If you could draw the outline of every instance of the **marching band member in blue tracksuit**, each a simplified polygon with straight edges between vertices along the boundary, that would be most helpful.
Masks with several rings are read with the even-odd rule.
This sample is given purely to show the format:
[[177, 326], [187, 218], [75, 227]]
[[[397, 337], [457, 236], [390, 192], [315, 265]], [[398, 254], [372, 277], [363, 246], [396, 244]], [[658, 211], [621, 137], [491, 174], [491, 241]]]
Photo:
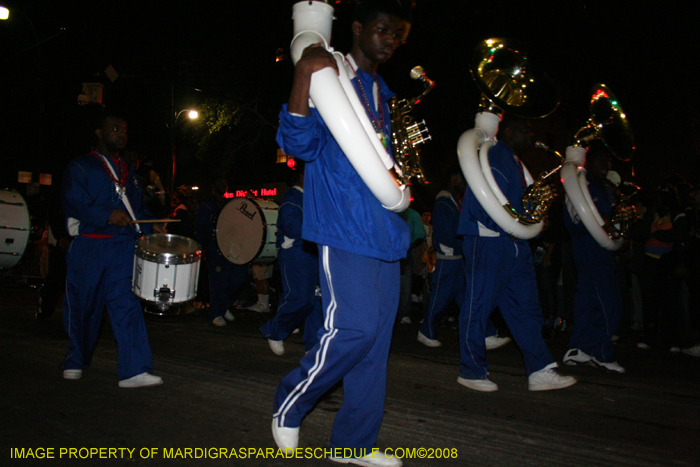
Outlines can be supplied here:
[[[65, 329], [70, 339], [70, 345], [63, 364], [63, 378], [68, 379], [80, 379], [84, 370], [89, 367], [105, 307], [108, 311], [119, 354], [117, 369], [120, 387], [130, 388], [162, 384], [162, 378], [152, 375], [152, 357], [140, 301], [132, 292], [132, 280], [135, 240], [141, 233], [134, 227], [139, 227], [145, 233], [152, 233], [149, 224], [134, 225], [133, 220], [153, 218], [142, 202], [138, 179], [133, 168], [118, 154], [127, 143], [127, 122], [117, 117], [105, 117], [96, 131], [98, 143], [93, 151], [74, 160], [67, 166], [62, 185], [62, 204], [67, 220], [68, 232], [74, 237], [67, 254], [67, 284], [63, 308]], [[163, 232], [162, 226], [156, 225], [153, 230]]]
[[[455, 300], [460, 309], [463, 305], [465, 292], [464, 261], [462, 251], [462, 240], [457, 233], [461, 209], [461, 204], [455, 199], [465, 191], [466, 183], [460, 169], [458, 164], [448, 172], [450, 177], [447, 189], [440, 191], [437, 196], [432, 215], [433, 233], [433, 243], [436, 254], [436, 266], [432, 277], [429, 304], [427, 309], [417, 337], [418, 341], [429, 347], [439, 347], [443, 344], [437, 339], [436, 324], [443, 315], [448, 305]], [[503, 346], [510, 342], [510, 337], [499, 337], [496, 328], [489, 319], [487, 323], [486, 336], [486, 349], [491, 350]]]
[[229, 200], [225, 196], [228, 189], [228, 184], [225, 176], [221, 175], [214, 178], [211, 188], [211, 195], [201, 200], [198, 205], [195, 220], [195, 236], [204, 249], [210, 295], [210, 305], [207, 320], [216, 327], [225, 327], [228, 321], [234, 321], [234, 316], [230, 309], [240, 294], [248, 280], [249, 266], [231, 263], [221, 252], [218, 245], [216, 234], [217, 221], [224, 207]]
[[279, 207], [277, 222], [277, 245], [279, 249], [277, 256], [282, 282], [283, 290], [277, 314], [260, 328], [274, 354], [284, 355], [284, 341], [305, 319], [304, 334], [305, 350], [310, 350], [318, 341], [317, 332], [323, 325], [320, 298], [315, 295], [319, 280], [318, 248], [315, 244], [302, 239], [303, 209], [303, 162], [297, 162], [297, 170], [301, 172], [299, 182], [286, 193]]
[[[539, 302], [533, 259], [527, 240], [515, 238], [508, 234], [491, 219], [468, 186], [465, 194], [458, 231], [463, 237], [463, 251], [465, 262], [466, 294], [459, 321], [460, 341], [460, 365], [458, 382], [471, 389], [486, 392], [496, 391], [499, 387], [490, 380], [486, 358], [485, 335], [488, 318], [497, 306], [500, 310], [516, 342], [523, 352], [530, 390], [548, 390], [566, 387], [576, 383], [574, 377], [558, 375], [555, 371], [556, 365], [542, 337], [543, 316]], [[508, 201], [522, 212], [521, 202], [525, 188], [525, 182], [520, 163], [514, 153], [520, 153], [531, 146], [531, 137], [527, 121], [506, 115], [500, 125], [499, 142], [489, 151], [489, 162], [496, 181]]]
[[461, 240], [457, 235], [457, 230], [460, 214], [460, 205], [455, 197], [463, 191], [466, 185], [464, 178], [459, 170], [458, 166], [450, 174], [450, 179], [447, 189], [440, 191], [437, 195], [431, 218], [433, 226], [433, 244], [436, 254], [436, 266], [432, 277], [429, 304], [418, 334], [418, 341], [429, 347], [438, 347], [442, 345], [437, 338], [436, 323], [440, 318], [448, 305], [455, 299], [461, 308], [464, 298], [464, 263]]
[[[287, 374], [278, 386], [274, 401], [273, 436], [281, 449], [297, 448], [301, 421], [323, 394], [342, 379], [344, 388], [343, 404], [335, 419], [329, 447], [353, 449], [355, 458], [331, 458], [337, 462], [365, 465], [401, 466], [401, 460], [371, 451], [375, 446], [383, 415], [389, 347], [399, 296], [399, 260], [405, 256], [410, 242], [408, 226], [400, 216], [383, 208], [353, 168], [315, 109], [309, 107], [309, 87], [312, 72], [327, 67], [337, 68], [335, 60], [323, 47], [309, 46], [297, 63], [290, 101], [281, 111], [277, 140], [285, 153], [306, 161], [303, 239], [319, 244], [320, 272], [324, 319], [324, 328], [318, 344], [302, 358], [299, 367]], [[386, 136], [390, 135], [390, 116], [387, 101], [393, 94], [376, 72], [378, 65], [387, 61], [406, 37], [410, 28], [405, 11], [395, 2], [372, 1], [358, 4], [352, 26], [353, 46], [347, 57], [357, 75], [352, 81], [375, 127]]]
[[[569, 344], [569, 348], [562, 361], [569, 365], [588, 364], [611, 372], [624, 373], [625, 369], [616, 362], [614, 344], [612, 340], [622, 314], [623, 302], [616, 273], [617, 262], [615, 252], [604, 249], [591, 235], [581, 221], [567, 197], [565, 208], [564, 221], [571, 238], [572, 252], [578, 278], [574, 303], [574, 310], [573, 332]], [[610, 155], [602, 142], [595, 142], [589, 149], [586, 156], [588, 187], [591, 197], [600, 215], [609, 222], [612, 210], [612, 193], [606, 183], [608, 171], [610, 167]]]

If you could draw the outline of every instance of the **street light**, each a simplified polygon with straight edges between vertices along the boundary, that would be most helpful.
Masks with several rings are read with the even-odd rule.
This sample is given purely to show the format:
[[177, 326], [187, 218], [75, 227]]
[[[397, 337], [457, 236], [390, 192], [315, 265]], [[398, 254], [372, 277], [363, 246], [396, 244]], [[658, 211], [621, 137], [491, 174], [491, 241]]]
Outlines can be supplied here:
[[175, 140], [175, 125], [178, 119], [183, 113], [188, 112], [188, 118], [191, 120], [197, 119], [199, 115], [197, 110], [191, 109], [184, 109], [176, 113], [173, 113], [173, 118], [171, 122], [170, 129], [171, 148], [172, 160], [172, 168], [170, 184], [170, 202], [172, 208], [172, 203], [174, 190], [175, 178], [176, 161]]
[[0, 6], [0, 20], [8, 20], [9, 18], [9, 9], [3, 6]]

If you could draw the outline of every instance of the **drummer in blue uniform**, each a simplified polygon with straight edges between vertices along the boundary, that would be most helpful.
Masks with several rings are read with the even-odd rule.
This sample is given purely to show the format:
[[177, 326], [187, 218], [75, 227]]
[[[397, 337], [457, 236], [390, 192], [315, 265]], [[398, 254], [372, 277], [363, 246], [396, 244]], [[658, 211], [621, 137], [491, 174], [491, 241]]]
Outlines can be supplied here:
[[228, 189], [226, 177], [220, 176], [212, 182], [212, 194], [201, 201], [198, 206], [195, 218], [195, 233], [197, 241], [201, 244], [204, 250], [207, 268], [210, 296], [210, 307], [207, 318], [209, 322], [215, 326], [222, 327], [226, 326], [228, 321], [234, 321], [234, 316], [230, 309], [248, 280], [248, 265], [234, 264], [224, 257], [219, 249], [215, 232], [218, 218], [221, 211], [228, 201], [224, 196]]
[[[67, 284], [63, 308], [65, 329], [70, 339], [70, 346], [63, 363], [63, 378], [71, 380], [81, 379], [84, 369], [89, 367], [99, 331], [103, 312], [106, 306], [118, 348], [119, 357], [117, 367], [120, 387], [131, 388], [163, 384], [162, 378], [152, 375], [152, 355], [140, 302], [132, 292], [132, 279], [135, 240], [143, 233], [151, 233], [151, 224], [135, 224], [134, 220], [153, 218], [142, 202], [138, 179], [133, 168], [120, 155], [127, 142], [127, 122], [120, 117], [108, 116], [102, 119], [96, 131], [97, 145], [92, 151], [72, 161], [65, 170], [62, 187], [62, 205], [66, 216], [68, 233], [74, 238], [67, 252]], [[157, 233], [164, 232], [164, 226], [157, 224], [152, 229]]]

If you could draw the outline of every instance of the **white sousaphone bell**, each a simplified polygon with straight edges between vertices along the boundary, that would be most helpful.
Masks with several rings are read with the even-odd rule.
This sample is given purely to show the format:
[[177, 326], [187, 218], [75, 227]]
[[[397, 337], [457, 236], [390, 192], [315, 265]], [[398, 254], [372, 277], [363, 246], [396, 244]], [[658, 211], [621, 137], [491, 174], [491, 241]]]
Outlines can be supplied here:
[[330, 43], [334, 8], [325, 2], [307, 0], [294, 4], [293, 9], [294, 35], [290, 48], [291, 56], [294, 65], [300, 59], [305, 48], [311, 45], [320, 43], [324, 48], [333, 54], [338, 66], [339, 75], [331, 68], [325, 68], [314, 73], [311, 78], [310, 93], [311, 104], [316, 108], [336, 141], [347, 157], [353, 167], [373, 194], [387, 210], [398, 212], [404, 211], [410, 203], [410, 191], [407, 185], [399, 185], [391, 170], [400, 171], [381, 143], [351, 83], [352, 70], [342, 54], [333, 50]]
[[[480, 42], [475, 51], [474, 58], [470, 71], [482, 93], [481, 110], [476, 116], [474, 128], [463, 133], [458, 142], [458, 154], [460, 165], [470, 188], [485, 211], [505, 232], [517, 238], [528, 239], [535, 237], [542, 231], [543, 225], [541, 218], [547, 210], [539, 210], [539, 215], [535, 218], [525, 216], [515, 211], [501, 191], [494, 178], [488, 160], [488, 151], [494, 144], [501, 116], [504, 112], [527, 118], [539, 118], [547, 116], [558, 107], [557, 86], [546, 74], [534, 72], [528, 56], [521, 46], [501, 38], [491, 38]], [[534, 181], [528, 170], [523, 166], [525, 178], [528, 185], [532, 185]]]
[[605, 223], [594, 204], [587, 186], [586, 173], [584, 166], [587, 149], [593, 140], [601, 140], [616, 157], [623, 161], [630, 161], [635, 148], [631, 128], [614, 94], [603, 84], [596, 84], [591, 91], [590, 112], [591, 116], [586, 125], [579, 130], [574, 137], [574, 143], [566, 149], [566, 160], [561, 169], [561, 178], [568, 200], [591, 235], [605, 249], [615, 251], [622, 247], [623, 239], [619, 232], [607, 231], [604, 227]]

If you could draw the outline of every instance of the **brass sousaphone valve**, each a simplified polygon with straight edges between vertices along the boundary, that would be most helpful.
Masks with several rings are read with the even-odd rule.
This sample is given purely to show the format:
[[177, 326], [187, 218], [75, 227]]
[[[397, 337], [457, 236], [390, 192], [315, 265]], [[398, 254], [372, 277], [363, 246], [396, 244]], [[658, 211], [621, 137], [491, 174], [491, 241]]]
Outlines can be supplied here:
[[414, 106], [422, 100], [436, 84], [427, 77], [421, 66], [415, 66], [410, 73], [411, 78], [422, 81], [424, 85], [424, 91], [418, 96], [409, 100], [405, 99], [399, 100], [395, 97], [389, 101], [392, 127], [391, 145], [396, 162], [402, 173], [398, 177], [402, 183], [408, 183], [409, 179], [415, 178], [422, 183], [427, 183], [423, 171], [420, 155], [420, 146], [431, 139], [424, 120], [416, 122], [410, 114]]

